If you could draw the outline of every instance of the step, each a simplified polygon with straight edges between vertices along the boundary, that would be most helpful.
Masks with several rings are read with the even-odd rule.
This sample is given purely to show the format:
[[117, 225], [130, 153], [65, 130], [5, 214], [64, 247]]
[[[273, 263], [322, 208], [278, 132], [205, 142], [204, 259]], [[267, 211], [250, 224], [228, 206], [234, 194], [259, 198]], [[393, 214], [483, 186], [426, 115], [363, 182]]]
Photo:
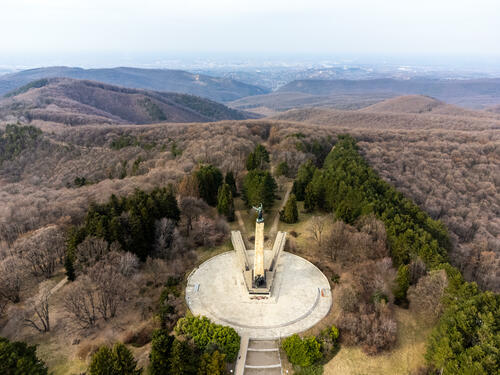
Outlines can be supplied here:
[[246, 358], [245, 367], [261, 367], [276, 366], [276, 365], [280, 367], [280, 360], [278, 351], [265, 352], [259, 351], [248, 351]]

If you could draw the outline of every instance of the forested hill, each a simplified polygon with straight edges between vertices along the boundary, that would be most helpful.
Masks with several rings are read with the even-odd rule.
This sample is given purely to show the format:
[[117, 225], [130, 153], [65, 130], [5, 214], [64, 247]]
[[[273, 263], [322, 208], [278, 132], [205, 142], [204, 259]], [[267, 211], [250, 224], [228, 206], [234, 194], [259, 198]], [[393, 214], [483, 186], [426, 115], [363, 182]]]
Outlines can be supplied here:
[[54, 78], [34, 81], [6, 95], [0, 102], [0, 118], [12, 121], [30, 122], [34, 120], [45, 121], [73, 125], [96, 124], [141, 124], [159, 122], [204, 122], [224, 120], [238, 120], [254, 117], [248, 113], [228, 108], [222, 104], [195, 96], [175, 93], [166, 93], [124, 88], [96, 82], [63, 78]]
[[221, 78], [189, 73], [185, 71], [164, 69], [144, 69], [124, 67], [105, 69], [87, 69], [68, 67], [49, 67], [26, 70], [0, 76], [0, 95], [5, 94], [33, 81], [41, 79], [61, 77], [90, 80], [132, 88], [136, 88], [166, 92], [175, 92], [189, 94], [224, 102], [238, 99], [243, 97], [268, 93], [266, 89], [227, 78]]

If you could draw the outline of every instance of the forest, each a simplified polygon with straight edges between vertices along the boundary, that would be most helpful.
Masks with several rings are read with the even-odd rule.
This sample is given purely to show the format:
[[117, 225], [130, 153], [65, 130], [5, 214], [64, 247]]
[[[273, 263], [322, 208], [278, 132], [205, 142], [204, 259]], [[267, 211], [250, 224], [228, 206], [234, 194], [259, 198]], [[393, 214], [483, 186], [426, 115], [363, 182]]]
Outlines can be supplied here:
[[433, 220], [423, 211], [384, 181], [370, 168], [359, 154], [355, 139], [348, 135], [339, 135], [338, 141], [325, 160], [323, 169], [315, 170], [313, 174], [307, 172], [311, 165], [304, 165], [295, 186], [296, 190], [306, 182], [304, 175], [310, 179], [305, 188], [304, 207], [309, 210], [322, 209], [333, 210], [337, 218], [348, 224], [353, 224], [363, 215], [373, 214], [384, 223], [387, 235], [388, 245], [393, 262], [398, 268], [394, 293], [397, 304], [407, 303], [407, 291], [410, 286], [418, 284], [420, 278], [426, 275], [428, 271], [421, 271], [419, 275], [414, 273], [418, 263], [423, 263], [423, 268], [431, 272], [442, 269], [446, 271], [448, 283], [444, 296], [444, 312], [431, 336], [426, 357], [433, 369], [442, 373], [473, 373], [488, 374], [496, 372], [499, 365], [496, 346], [498, 335], [499, 307], [500, 297], [490, 292], [482, 292], [475, 283], [468, 283], [464, 281], [459, 271], [448, 263], [447, 251], [450, 245], [445, 227], [439, 222]]
[[[349, 129], [328, 125], [270, 120], [254, 120], [237, 122], [111, 127], [88, 127], [50, 132], [13, 125], [1, 132], [2, 150], [11, 150], [2, 162], [0, 202], [0, 298], [2, 335], [10, 338], [3, 345], [11, 353], [18, 340], [40, 345], [36, 353], [61, 374], [69, 371], [67, 362], [49, 356], [44, 337], [53, 337], [59, 356], [73, 359], [71, 372], [99, 363], [119, 363], [134, 370], [148, 370], [156, 355], [164, 371], [184, 361], [189, 366], [180, 374], [198, 371], [201, 363], [223, 370], [234, 352], [224, 350], [220, 345], [186, 344], [181, 340], [193, 340], [197, 333], [176, 331], [178, 319], [188, 318], [182, 296], [183, 280], [192, 268], [212, 254], [229, 250], [227, 240], [236, 210], [247, 218], [249, 206], [264, 202], [270, 211], [275, 209], [284, 186], [293, 183], [292, 195], [284, 208], [281, 225], [299, 234], [291, 237], [286, 249], [314, 261], [333, 282], [339, 314], [333, 322], [339, 330], [339, 338], [314, 333], [323, 353], [320, 361], [332, 360], [335, 351], [322, 350], [338, 343], [343, 347], [358, 346], [370, 356], [389, 352], [397, 346], [400, 328], [397, 316], [399, 309], [426, 316], [435, 326], [428, 338], [425, 371], [452, 374], [462, 371], [487, 374], [497, 369], [498, 295], [487, 291], [496, 287], [494, 267], [484, 269], [488, 251], [495, 254], [494, 223], [486, 227], [479, 215], [474, 233], [460, 232], [463, 214], [444, 205], [438, 212], [418, 196], [433, 180], [404, 178], [397, 168], [417, 169], [421, 146], [456, 158], [445, 142], [468, 143], [481, 152], [474, 162], [472, 150], [462, 162], [456, 174], [485, 185], [492, 175], [484, 172], [486, 163], [494, 163], [495, 148], [472, 131], [455, 137], [451, 134], [381, 133], [374, 129]], [[454, 257], [486, 233], [489, 239], [477, 255], [478, 264], [473, 273]], [[316, 362], [315, 344], [306, 338], [291, 342], [290, 352], [310, 347]], [[495, 191], [484, 189], [477, 193], [486, 201], [494, 202]], [[462, 194], [459, 186], [448, 174], [446, 189]], [[404, 167], [396, 154], [405, 139], [411, 141], [402, 158]], [[485, 215], [494, 215], [496, 205], [489, 204]], [[74, 280], [58, 285], [64, 276]], [[214, 330], [201, 323], [204, 333]], [[439, 200], [437, 189], [428, 193]], [[433, 142], [432, 135], [447, 141]], [[303, 247], [306, 235], [311, 246]]]

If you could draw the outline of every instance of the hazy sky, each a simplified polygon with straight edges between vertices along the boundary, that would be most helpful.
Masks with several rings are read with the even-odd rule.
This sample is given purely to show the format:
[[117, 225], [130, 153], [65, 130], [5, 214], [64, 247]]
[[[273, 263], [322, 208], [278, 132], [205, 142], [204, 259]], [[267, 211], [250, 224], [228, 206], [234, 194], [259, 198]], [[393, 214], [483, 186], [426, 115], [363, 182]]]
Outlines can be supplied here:
[[408, 54], [425, 55], [500, 56], [500, 0], [494, 0], [291, 0], [28, 0], [0, 0], [0, 60], [11, 55], [46, 53], [129, 52], [133, 53], [156, 52], [292, 53], [381, 54], [395, 55]]

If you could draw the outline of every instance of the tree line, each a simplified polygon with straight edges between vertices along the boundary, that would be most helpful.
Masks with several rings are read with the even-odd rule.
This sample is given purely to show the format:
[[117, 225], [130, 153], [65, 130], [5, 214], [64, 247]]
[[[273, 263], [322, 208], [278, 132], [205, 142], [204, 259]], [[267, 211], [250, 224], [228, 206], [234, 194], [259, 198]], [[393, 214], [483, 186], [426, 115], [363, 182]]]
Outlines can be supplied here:
[[385, 224], [388, 244], [394, 264], [398, 267], [397, 282], [395, 297], [401, 303], [405, 303], [407, 290], [410, 285], [410, 264], [417, 259], [422, 259], [428, 270], [445, 269], [449, 280], [444, 299], [445, 310], [429, 341], [426, 357], [430, 366], [437, 371], [444, 374], [468, 373], [483, 374], [495, 373], [499, 370], [498, 342], [500, 314], [500, 298], [498, 294], [480, 291], [475, 283], [468, 283], [464, 281], [459, 271], [448, 263], [447, 253], [451, 246], [446, 229], [442, 223], [432, 219], [415, 204], [379, 177], [360, 155], [354, 138], [348, 135], [340, 135], [336, 145], [326, 158], [322, 169], [318, 168], [309, 162], [300, 167], [294, 184], [293, 191], [299, 200], [303, 199], [305, 208], [309, 210], [321, 209], [334, 212], [336, 217], [350, 224], [354, 223], [359, 217], [372, 213]]

